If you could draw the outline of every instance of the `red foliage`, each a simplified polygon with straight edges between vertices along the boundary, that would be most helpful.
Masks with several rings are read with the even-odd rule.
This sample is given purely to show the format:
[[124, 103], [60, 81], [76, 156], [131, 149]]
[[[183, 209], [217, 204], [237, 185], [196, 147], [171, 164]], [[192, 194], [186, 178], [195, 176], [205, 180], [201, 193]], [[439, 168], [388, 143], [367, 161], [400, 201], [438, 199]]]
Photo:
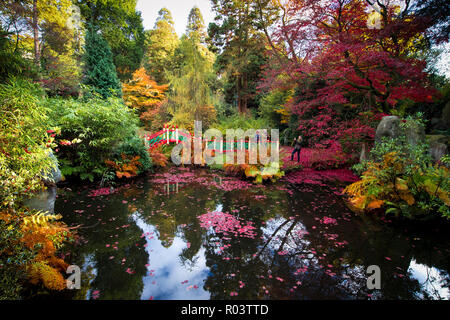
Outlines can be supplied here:
[[[354, 0], [303, 1], [291, 0], [281, 8], [285, 13], [272, 38], [274, 59], [270, 62], [262, 88], [285, 87], [296, 87], [297, 94], [288, 104], [289, 110], [299, 118], [299, 130], [304, 133], [312, 145], [331, 139], [340, 141], [348, 153], [357, 147], [351, 140], [360, 141], [374, 136], [374, 118], [390, 112], [406, 100], [417, 102], [431, 102], [437, 91], [429, 86], [424, 62], [410, 56], [413, 41], [417, 42], [426, 30], [427, 24], [404, 9], [387, 4], [377, 8], [380, 13], [377, 28], [368, 22], [374, 17], [374, 9], [368, 1]], [[286, 48], [282, 55], [279, 48]]]

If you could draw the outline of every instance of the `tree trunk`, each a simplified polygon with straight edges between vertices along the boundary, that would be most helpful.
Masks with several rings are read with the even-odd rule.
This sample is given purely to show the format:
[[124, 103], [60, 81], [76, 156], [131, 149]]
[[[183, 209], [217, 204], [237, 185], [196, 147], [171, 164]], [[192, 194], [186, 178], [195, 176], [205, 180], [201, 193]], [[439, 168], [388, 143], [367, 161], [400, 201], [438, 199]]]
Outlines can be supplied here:
[[248, 82], [247, 75], [248, 74], [244, 73], [243, 77], [243, 81], [242, 92], [243, 90], [242, 99], [243, 99], [242, 106], [242, 111], [243, 113], [247, 113], [248, 109], [248, 95], [247, 91], [248, 87]]
[[40, 49], [39, 38], [38, 21], [38, 17], [37, 0], [33, 0], [33, 10], [32, 25], [34, 40], [34, 48], [35, 62], [38, 67], [40, 66]]
[[248, 84], [247, 78], [247, 74], [241, 75], [242, 74], [238, 75], [236, 83], [237, 83], [236, 89], [237, 88], [238, 109], [239, 113], [242, 114], [248, 113], [247, 112], [248, 98], [246, 92]]

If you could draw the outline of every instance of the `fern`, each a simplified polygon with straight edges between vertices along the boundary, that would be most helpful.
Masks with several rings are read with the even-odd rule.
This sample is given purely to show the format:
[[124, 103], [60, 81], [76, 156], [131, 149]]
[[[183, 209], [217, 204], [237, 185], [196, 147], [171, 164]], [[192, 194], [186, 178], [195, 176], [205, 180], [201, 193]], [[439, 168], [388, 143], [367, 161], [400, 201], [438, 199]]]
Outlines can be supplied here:
[[33, 214], [30, 216], [24, 217], [23, 221], [25, 226], [29, 225], [27, 224], [32, 224], [38, 226], [44, 226], [48, 224], [48, 222], [58, 220], [62, 218], [62, 216], [58, 214], [59, 215], [53, 215], [47, 214], [47, 212], [38, 211], [37, 213]]

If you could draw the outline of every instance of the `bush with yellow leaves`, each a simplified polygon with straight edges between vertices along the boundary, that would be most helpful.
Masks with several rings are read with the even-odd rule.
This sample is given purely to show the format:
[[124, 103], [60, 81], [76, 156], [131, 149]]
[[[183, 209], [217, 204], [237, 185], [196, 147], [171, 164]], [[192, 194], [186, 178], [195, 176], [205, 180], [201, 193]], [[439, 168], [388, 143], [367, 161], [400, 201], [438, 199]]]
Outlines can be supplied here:
[[450, 213], [449, 209], [450, 203], [449, 193], [450, 169], [440, 164], [415, 165], [411, 168], [407, 158], [396, 152], [391, 152], [384, 155], [381, 162], [369, 162], [361, 180], [347, 187], [343, 192], [350, 196], [349, 202], [352, 208], [357, 211], [369, 210], [386, 207], [386, 213], [393, 213], [397, 216], [402, 215], [408, 218], [417, 219], [422, 219], [434, 217], [438, 214], [450, 220]]
[[[23, 210], [19, 212], [11, 210], [4, 210], [0, 215], [0, 221], [11, 228], [20, 230], [20, 237], [14, 240], [22, 245], [24, 249], [33, 252], [33, 257], [25, 264], [20, 267], [27, 276], [30, 283], [34, 285], [42, 284], [46, 289], [53, 290], [64, 290], [66, 287], [66, 281], [63, 276], [68, 266], [66, 262], [56, 256], [57, 251], [62, 247], [64, 243], [72, 239], [74, 235], [64, 223], [55, 221], [60, 219], [61, 215], [48, 215], [42, 212], [37, 212], [31, 213]], [[2, 254], [9, 255], [8, 251]]]

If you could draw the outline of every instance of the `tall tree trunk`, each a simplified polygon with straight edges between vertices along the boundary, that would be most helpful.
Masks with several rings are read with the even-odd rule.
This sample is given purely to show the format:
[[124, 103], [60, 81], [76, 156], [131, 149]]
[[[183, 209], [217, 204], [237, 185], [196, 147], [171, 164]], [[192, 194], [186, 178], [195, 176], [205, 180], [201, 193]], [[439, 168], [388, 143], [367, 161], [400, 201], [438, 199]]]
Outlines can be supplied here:
[[37, 0], [33, 0], [33, 9], [32, 26], [34, 38], [34, 48], [35, 62], [38, 67], [40, 66], [40, 49], [39, 38], [38, 21], [38, 17]]
[[246, 73], [244, 73], [243, 76], [243, 84], [241, 90], [242, 88], [242, 101], [243, 99], [242, 106], [242, 113], [247, 113], [248, 109], [248, 78]]
[[239, 74], [238, 76], [237, 74], [236, 85], [237, 100], [238, 110], [239, 114], [242, 114], [242, 84], [241, 75]]

